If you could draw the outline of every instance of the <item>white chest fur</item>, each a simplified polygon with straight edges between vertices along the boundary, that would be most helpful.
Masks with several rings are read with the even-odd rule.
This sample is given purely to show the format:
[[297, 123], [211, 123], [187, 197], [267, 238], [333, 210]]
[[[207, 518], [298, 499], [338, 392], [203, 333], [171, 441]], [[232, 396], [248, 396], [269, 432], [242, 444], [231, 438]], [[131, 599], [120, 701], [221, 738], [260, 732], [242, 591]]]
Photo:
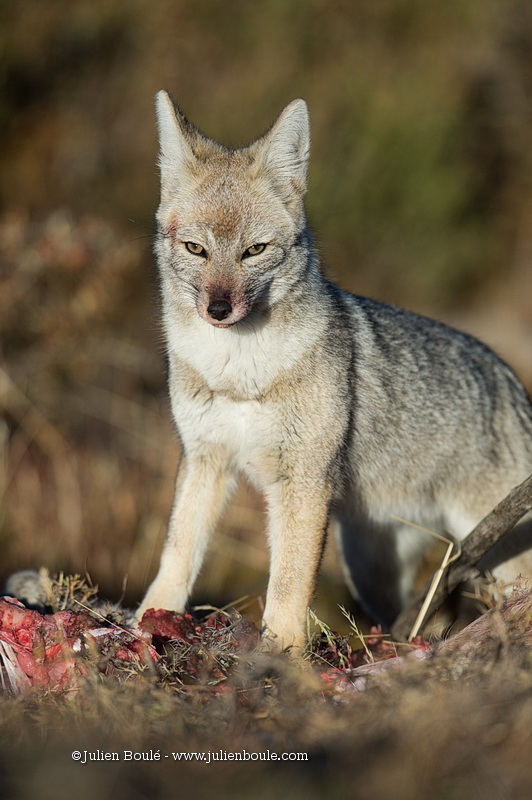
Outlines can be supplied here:
[[165, 324], [170, 351], [200, 374], [210, 390], [230, 393], [233, 397], [245, 400], [258, 399], [278, 377], [300, 360], [322, 332], [322, 325], [315, 323], [307, 329], [293, 328], [288, 324], [271, 320], [256, 326], [250, 321], [227, 329], [217, 328], [202, 320], [199, 316], [183, 321], [166, 315]]
[[254, 400], [235, 401], [222, 394], [215, 394], [207, 401], [182, 394], [172, 397], [174, 417], [186, 450], [192, 451], [199, 446], [203, 450], [222, 445], [234, 469], [245, 473], [251, 481], [260, 487], [268, 480], [271, 465], [279, 448], [278, 444], [282, 437], [282, 423], [276, 404]]
[[[214, 327], [197, 316], [182, 319], [166, 314], [165, 325], [170, 353], [179, 363], [191, 367], [203, 389], [183, 391], [183, 383], [178, 380], [171, 393], [174, 417], [185, 447], [189, 449], [207, 444], [222, 445], [228, 452], [235, 468], [244, 472], [258, 486], [274, 478], [287, 415], [283, 406], [283, 374], [288, 375], [296, 363], [305, 357], [323, 331], [323, 322], [319, 317], [305, 326], [295, 325], [291, 314], [274, 316], [273, 312], [269, 319], [256, 326], [251, 322], [225, 329]], [[269, 390], [276, 381], [278, 385], [274, 400]], [[286, 380], [288, 396], [293, 381], [289, 376]]]

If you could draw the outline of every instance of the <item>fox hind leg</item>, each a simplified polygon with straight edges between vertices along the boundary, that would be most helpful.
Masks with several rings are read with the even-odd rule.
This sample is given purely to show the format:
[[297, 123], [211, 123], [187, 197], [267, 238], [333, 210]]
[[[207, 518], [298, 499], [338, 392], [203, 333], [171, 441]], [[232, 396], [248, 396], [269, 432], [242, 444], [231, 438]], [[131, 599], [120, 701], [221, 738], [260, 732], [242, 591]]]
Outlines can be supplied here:
[[392, 520], [388, 523], [375, 522], [359, 512], [345, 511], [335, 515], [334, 525], [339, 554], [347, 584], [352, 594], [371, 617], [388, 629], [414, 596], [416, 580], [422, 556], [430, 542], [427, 535], [415, 529]]

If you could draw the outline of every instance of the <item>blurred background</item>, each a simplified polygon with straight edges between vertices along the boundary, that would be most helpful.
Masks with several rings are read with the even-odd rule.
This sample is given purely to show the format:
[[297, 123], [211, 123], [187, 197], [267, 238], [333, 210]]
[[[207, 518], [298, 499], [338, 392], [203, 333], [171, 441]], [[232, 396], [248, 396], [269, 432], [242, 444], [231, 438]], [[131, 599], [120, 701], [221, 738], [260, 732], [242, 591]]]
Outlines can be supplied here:
[[[307, 210], [327, 271], [345, 287], [428, 314], [478, 335], [505, 357], [531, 388], [532, 378], [532, 5], [526, 0], [356, 0], [193, 0], [26, 0], [0, 4], [0, 447], [0, 580], [17, 568], [32, 567], [88, 573], [106, 597], [136, 604], [155, 572], [172, 498], [174, 476], [179, 456], [166, 399], [164, 349], [159, 321], [157, 277], [151, 252], [158, 187], [153, 95], [166, 87], [200, 129], [231, 147], [247, 143], [264, 131], [287, 102], [302, 95], [310, 106], [313, 140]], [[195, 591], [196, 601], [226, 603], [250, 593], [250, 603], [266, 586], [267, 553], [260, 500], [244, 486], [226, 515]], [[330, 547], [318, 597], [318, 609], [345, 598]]]

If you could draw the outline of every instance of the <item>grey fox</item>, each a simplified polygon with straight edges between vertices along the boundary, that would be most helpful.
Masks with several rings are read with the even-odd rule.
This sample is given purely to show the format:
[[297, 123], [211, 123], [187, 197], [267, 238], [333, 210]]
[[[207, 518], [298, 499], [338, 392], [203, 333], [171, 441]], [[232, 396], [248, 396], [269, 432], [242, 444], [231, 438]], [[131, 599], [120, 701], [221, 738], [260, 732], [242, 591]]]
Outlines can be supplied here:
[[[348, 586], [375, 619], [389, 627], [412, 595], [417, 564], [431, 538], [393, 520], [393, 514], [436, 530], [450, 529], [461, 538], [505, 495], [532, 472], [532, 406], [525, 390], [509, 367], [476, 339], [433, 321], [386, 304], [348, 294], [323, 276], [305, 219], [304, 200], [309, 143], [308, 113], [304, 100], [291, 102], [266, 134], [249, 146], [231, 151], [202, 135], [184, 116], [164, 91], [157, 95], [161, 182], [156, 250], [160, 271], [164, 327], [168, 349], [170, 398], [183, 453], [177, 479], [176, 496], [159, 571], [137, 613], [152, 607], [183, 611], [201, 564], [212, 531], [241, 473], [262, 492], [267, 502], [271, 567], [262, 627], [265, 648], [301, 647], [305, 640], [306, 609], [311, 601], [327, 529], [335, 528]], [[511, 581], [520, 573], [532, 575], [532, 533], [523, 527], [505, 564], [486, 563], [500, 580]]]

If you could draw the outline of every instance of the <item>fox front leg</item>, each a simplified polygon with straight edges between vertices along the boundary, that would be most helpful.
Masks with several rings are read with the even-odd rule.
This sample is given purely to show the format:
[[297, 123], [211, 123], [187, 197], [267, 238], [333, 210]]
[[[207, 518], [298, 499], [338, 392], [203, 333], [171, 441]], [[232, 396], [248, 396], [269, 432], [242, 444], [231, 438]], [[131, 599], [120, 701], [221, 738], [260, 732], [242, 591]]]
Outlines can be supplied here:
[[139, 621], [147, 609], [154, 608], [183, 612], [201, 565], [211, 535], [226, 503], [234, 490], [235, 480], [222, 453], [215, 451], [210, 446], [208, 454], [197, 452], [183, 456], [177, 476], [175, 498], [159, 570], [136, 614]]
[[271, 552], [270, 575], [263, 621], [262, 649], [278, 652], [291, 647], [297, 654], [306, 644], [306, 614], [314, 593], [318, 570], [324, 546], [328, 521], [331, 494], [326, 485], [326, 480], [312, 480], [307, 476], [300, 480], [281, 481], [267, 492], [270, 515], [269, 524], [269, 536]]

